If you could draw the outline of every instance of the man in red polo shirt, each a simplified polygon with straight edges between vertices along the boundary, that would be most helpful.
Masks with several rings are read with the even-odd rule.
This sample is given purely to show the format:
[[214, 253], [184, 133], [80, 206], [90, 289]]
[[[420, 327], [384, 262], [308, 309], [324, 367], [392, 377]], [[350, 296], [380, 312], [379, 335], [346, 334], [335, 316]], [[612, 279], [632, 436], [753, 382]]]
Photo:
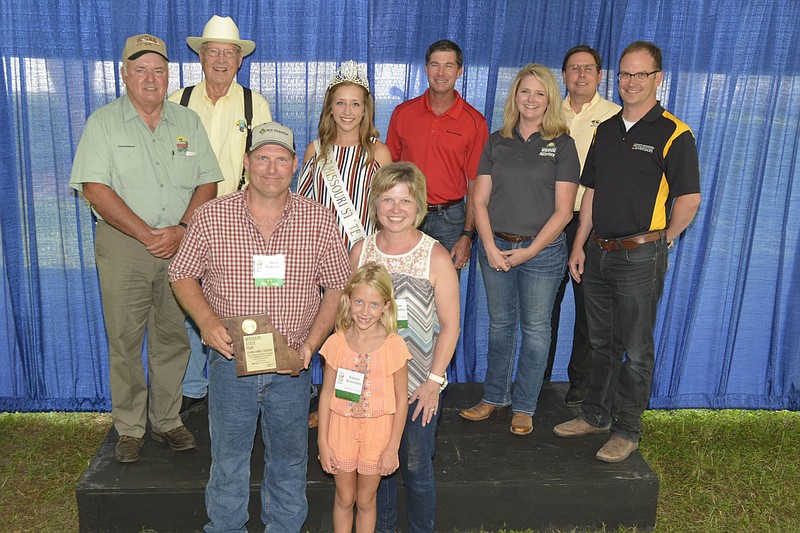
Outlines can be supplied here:
[[488, 127], [484, 116], [466, 102], [454, 88], [457, 80], [463, 73], [463, 55], [458, 45], [448, 40], [441, 40], [431, 44], [427, 51], [425, 68], [429, 86], [425, 93], [396, 107], [391, 118], [386, 140], [394, 161], [409, 161], [415, 163], [426, 177], [428, 213], [419, 229], [441, 242], [450, 252], [456, 268], [461, 269], [469, 259], [474, 226], [471, 198], [479, 159], [488, 135]]

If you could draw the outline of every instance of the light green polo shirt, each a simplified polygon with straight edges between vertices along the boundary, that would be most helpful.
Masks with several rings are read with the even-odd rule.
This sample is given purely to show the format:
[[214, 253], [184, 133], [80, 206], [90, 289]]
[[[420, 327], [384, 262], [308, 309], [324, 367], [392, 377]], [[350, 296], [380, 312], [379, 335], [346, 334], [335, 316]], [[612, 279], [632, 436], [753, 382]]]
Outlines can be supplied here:
[[199, 185], [221, 181], [223, 177], [203, 126], [196, 113], [179, 105], [165, 100], [161, 120], [153, 133], [137, 113], [129, 98], [125, 95], [94, 112], [88, 119], [75, 155], [71, 172], [70, 187], [82, 192], [82, 183], [92, 182], [107, 185], [118, 194], [128, 207], [147, 224], [157, 229], [177, 224], [185, 212], [194, 191]]

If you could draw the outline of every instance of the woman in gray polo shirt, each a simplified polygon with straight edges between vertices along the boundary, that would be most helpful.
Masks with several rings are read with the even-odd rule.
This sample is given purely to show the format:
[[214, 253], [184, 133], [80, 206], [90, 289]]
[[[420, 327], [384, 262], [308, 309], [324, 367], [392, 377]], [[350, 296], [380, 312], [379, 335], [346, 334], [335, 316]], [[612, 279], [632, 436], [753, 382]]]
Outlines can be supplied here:
[[[485, 378], [483, 399], [474, 407], [461, 411], [461, 416], [472, 421], [484, 420], [499, 408], [511, 405], [513, 414], [510, 430], [515, 435], [526, 435], [532, 432], [532, 417], [536, 408], [549, 351], [551, 311], [558, 286], [565, 273], [568, 252], [563, 230], [571, 218], [580, 172], [577, 152], [561, 110], [561, 101], [554, 73], [542, 65], [528, 64], [516, 75], [505, 104], [503, 128], [491, 135], [482, 153], [474, 194], [475, 223], [480, 237], [478, 254], [486, 291], [490, 318], [487, 373]], [[512, 389], [512, 374], [519, 325], [523, 333], [516, 376]]]

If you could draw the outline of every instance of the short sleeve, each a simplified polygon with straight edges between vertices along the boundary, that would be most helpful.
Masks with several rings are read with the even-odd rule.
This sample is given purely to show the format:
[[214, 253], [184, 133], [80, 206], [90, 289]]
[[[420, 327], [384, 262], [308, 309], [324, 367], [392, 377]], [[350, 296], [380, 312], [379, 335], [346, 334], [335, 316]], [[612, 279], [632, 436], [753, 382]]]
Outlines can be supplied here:
[[483, 148], [478, 167], [476, 176], [479, 175], [492, 175], [493, 165], [492, 148], [496, 139], [497, 132], [488, 139]]
[[557, 150], [557, 162], [556, 181], [563, 181], [578, 184], [580, 176], [580, 164], [575, 143], [573, 138], [567, 135], [563, 135], [561, 141], [561, 145], [559, 150]]
[[339, 360], [342, 352], [341, 347], [344, 338], [340, 331], [330, 336], [319, 350], [319, 353], [325, 358], [325, 364], [336, 370], [339, 368], [340, 364]]
[[670, 196], [675, 197], [700, 192], [698, 155], [694, 137], [689, 127], [674, 140], [666, 158], [666, 176], [670, 190]]
[[69, 185], [75, 190], [82, 191], [83, 183], [92, 182], [111, 186], [111, 158], [108, 141], [109, 135], [95, 114], [92, 114], [88, 119], [80, 139], [72, 166]]

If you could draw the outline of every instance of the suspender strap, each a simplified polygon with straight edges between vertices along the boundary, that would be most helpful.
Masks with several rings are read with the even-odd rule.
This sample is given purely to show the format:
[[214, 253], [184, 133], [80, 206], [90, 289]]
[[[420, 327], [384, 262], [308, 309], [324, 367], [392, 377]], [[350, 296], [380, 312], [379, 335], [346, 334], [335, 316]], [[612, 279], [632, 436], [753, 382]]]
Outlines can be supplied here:
[[[251, 88], [243, 87], [244, 95], [244, 109], [245, 119], [247, 126], [247, 134], [245, 148], [245, 152], [249, 151], [252, 140], [252, 131], [251, 124], [253, 116], [253, 98]], [[241, 177], [238, 185], [237, 190], [241, 190], [245, 183], [245, 170], [243, 167]]]
[[184, 90], [181, 97], [180, 104], [181, 106], [188, 107], [189, 101], [192, 93], [195, 86], [191, 86], [184, 88]]

